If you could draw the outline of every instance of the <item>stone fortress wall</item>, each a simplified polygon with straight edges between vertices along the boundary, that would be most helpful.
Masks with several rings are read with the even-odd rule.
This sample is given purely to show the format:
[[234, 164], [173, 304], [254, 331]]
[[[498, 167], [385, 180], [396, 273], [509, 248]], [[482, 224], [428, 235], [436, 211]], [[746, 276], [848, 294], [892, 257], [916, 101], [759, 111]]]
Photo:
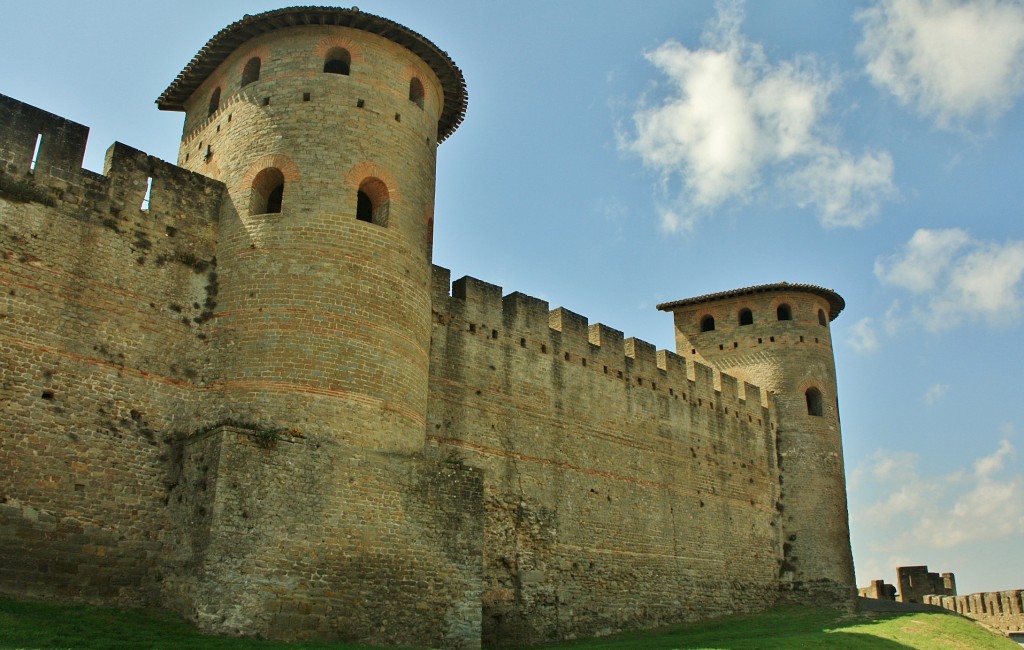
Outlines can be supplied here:
[[560, 308], [550, 311], [548, 303], [516, 292], [503, 297], [501, 288], [467, 277], [454, 283], [449, 297], [447, 271], [436, 269], [427, 449], [436, 456], [485, 469], [484, 629], [490, 641], [506, 638], [556, 638], [619, 629], [638, 619], [652, 626], [691, 616], [764, 609], [777, 599], [781, 546], [775, 414], [759, 388], [654, 346]]
[[897, 579], [896, 588], [901, 602], [914, 603], [922, 603], [927, 595], [956, 596], [956, 586], [954, 574], [949, 572], [940, 574], [936, 572], [930, 572], [925, 564], [914, 566], [902, 566], [897, 568]]
[[[851, 606], [853, 587], [829, 322], [843, 307], [837, 294], [804, 285], [769, 285], [660, 306], [676, 314], [677, 355], [539, 300], [467, 277], [451, 284], [448, 270], [430, 266], [435, 147], [459, 124], [465, 99], [460, 72], [428, 41], [398, 24], [353, 10], [295, 8], [246, 18], [218, 34], [160, 99], [162, 106], [187, 113], [178, 168], [116, 143], [102, 176], [81, 169], [87, 128], [9, 98], [0, 97], [0, 436], [0, 594], [170, 607], [209, 630], [289, 639], [342, 638], [382, 644], [473, 648], [594, 635], [767, 607], [782, 600]], [[712, 312], [719, 327], [695, 333], [689, 320]], [[347, 55], [344, 75], [306, 68], [330, 62]]]
[[[209, 372], [207, 334], [212, 322], [205, 315], [216, 308], [217, 281], [214, 242], [224, 195], [223, 185], [116, 143], [107, 153], [105, 176], [82, 170], [87, 128], [5, 97], [0, 97], [0, 256], [2, 365], [0, 390], [3, 538], [0, 555], [5, 591], [35, 596], [56, 596], [124, 603], [157, 593], [155, 559], [163, 556], [172, 530], [166, 502], [170, 459], [167, 432], [190, 429], [200, 416], [197, 387]], [[151, 202], [142, 210], [148, 177], [155, 178]]]
[[[116, 143], [110, 150], [104, 176], [81, 169], [87, 128], [0, 95], [0, 189], [3, 303], [0, 465], [0, 592], [127, 605], [164, 604], [186, 614], [208, 629], [291, 638], [335, 636], [396, 644], [451, 645], [463, 638], [480, 639], [479, 621], [480, 477], [475, 469], [351, 448], [314, 430], [278, 429], [279, 420], [256, 409], [239, 415], [222, 409], [223, 370], [218, 364], [222, 305], [217, 249], [220, 231], [235, 215], [222, 184]], [[314, 565], [333, 566], [330, 577], [321, 576]], [[32, 155], [39, 134], [43, 143], [34, 165]], [[151, 200], [142, 209], [149, 178], [152, 182]]]
[[896, 585], [886, 584], [882, 579], [872, 580], [870, 585], [859, 589], [858, 595], [864, 598], [923, 604], [942, 608], [978, 621], [993, 629], [1006, 633], [1024, 633], [1024, 590], [1010, 590], [998, 592], [982, 592], [966, 595], [957, 595], [955, 575], [949, 572], [941, 573], [929, 571], [926, 565], [897, 567]]
[[1024, 590], [1009, 590], [998, 592], [982, 592], [966, 595], [927, 595], [923, 597], [922, 603], [938, 606], [983, 623], [989, 627], [1007, 633], [1024, 631]]

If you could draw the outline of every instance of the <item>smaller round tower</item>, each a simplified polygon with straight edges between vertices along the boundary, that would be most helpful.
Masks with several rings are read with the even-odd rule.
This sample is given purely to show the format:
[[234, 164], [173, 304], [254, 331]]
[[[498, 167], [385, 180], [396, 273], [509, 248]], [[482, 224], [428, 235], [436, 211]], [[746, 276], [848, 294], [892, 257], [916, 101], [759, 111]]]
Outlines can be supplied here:
[[779, 471], [781, 535], [779, 553], [781, 598], [806, 602], [851, 602], [855, 586], [849, 529], [835, 367], [829, 325], [846, 305], [841, 296], [831, 290], [811, 285], [780, 283], [745, 288], [661, 304], [658, 309], [674, 313], [677, 353], [768, 390], [777, 415], [776, 445]]

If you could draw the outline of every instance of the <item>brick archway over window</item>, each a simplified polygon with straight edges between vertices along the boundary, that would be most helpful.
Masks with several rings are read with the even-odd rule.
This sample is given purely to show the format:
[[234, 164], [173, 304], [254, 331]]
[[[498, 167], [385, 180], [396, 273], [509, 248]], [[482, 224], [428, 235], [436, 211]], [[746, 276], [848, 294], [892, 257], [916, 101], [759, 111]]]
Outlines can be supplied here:
[[422, 109], [424, 108], [424, 104], [425, 92], [423, 84], [418, 77], [414, 77], [411, 78], [409, 86], [409, 100]]
[[254, 56], [248, 60], [243, 69], [240, 83], [240, 87], [243, 87], [259, 79], [261, 70], [262, 62], [260, 58]]
[[267, 206], [270, 192], [276, 188], [268, 185], [269, 177], [265, 175], [258, 179], [266, 170], [275, 169], [280, 175], [279, 182], [288, 187], [300, 180], [302, 176], [298, 167], [289, 157], [282, 154], [270, 154], [261, 157], [252, 163], [242, 177], [234, 187], [232, 193], [236, 198], [236, 208], [240, 211], [247, 209], [249, 214], [256, 214], [267, 213]]
[[357, 201], [356, 216], [357, 220], [375, 224], [381, 226], [387, 227], [390, 214], [390, 194], [386, 184], [378, 178], [368, 177], [361, 182], [357, 191]]
[[387, 191], [388, 199], [390, 203], [390, 214], [394, 217], [396, 206], [401, 204], [402, 196], [400, 187], [394, 175], [386, 168], [377, 164], [368, 162], [362, 162], [349, 169], [343, 176], [344, 184], [353, 191], [359, 191], [367, 179], [377, 179], [382, 182]]
[[208, 116], [212, 116], [220, 107], [221, 93], [221, 88], [219, 85], [211, 94], [209, 103], [208, 108]]
[[280, 213], [282, 210], [285, 186], [285, 178], [281, 171], [275, 167], [268, 167], [257, 173], [253, 181], [250, 208], [250, 214], [265, 214]]
[[[320, 61], [321, 70], [326, 73], [331, 73], [345, 75], [350, 75], [353, 67], [363, 63], [362, 51], [357, 43], [347, 38], [335, 36], [321, 40], [316, 46], [315, 55]], [[334, 65], [329, 65], [333, 61], [337, 61]]]

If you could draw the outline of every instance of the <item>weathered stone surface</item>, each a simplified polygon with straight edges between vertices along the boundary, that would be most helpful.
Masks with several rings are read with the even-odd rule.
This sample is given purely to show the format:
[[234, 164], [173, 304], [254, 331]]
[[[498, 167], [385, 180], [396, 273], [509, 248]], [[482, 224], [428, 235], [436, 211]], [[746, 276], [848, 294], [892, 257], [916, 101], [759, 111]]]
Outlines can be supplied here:
[[[767, 607], [780, 600], [847, 605], [854, 595], [833, 362], [822, 294], [797, 288], [718, 299], [676, 309], [677, 355], [542, 301], [467, 277], [450, 286], [448, 271], [430, 265], [437, 130], [462, 79], [440, 69], [419, 35], [354, 10], [317, 10], [253, 30], [199, 78], [188, 100], [178, 167], [115, 143], [102, 176], [80, 169], [87, 128], [0, 95], [0, 592], [25, 596], [170, 607], [211, 631], [286, 639], [337, 638], [384, 644], [471, 648], [586, 636]], [[340, 48], [349, 56], [348, 75], [322, 71]], [[808, 413], [808, 388], [821, 390], [821, 415]], [[708, 311], [722, 324], [710, 333], [696, 327]], [[733, 323], [739, 309], [752, 309], [753, 325]], [[316, 22], [344, 14], [356, 22], [346, 26]], [[789, 320], [775, 318], [783, 301], [793, 310]]]
[[938, 595], [924, 595], [921, 602], [938, 606], [979, 621], [995, 629], [1005, 632], [1024, 632], [1024, 590], [1009, 590], [998, 592], [985, 592], [960, 596]]

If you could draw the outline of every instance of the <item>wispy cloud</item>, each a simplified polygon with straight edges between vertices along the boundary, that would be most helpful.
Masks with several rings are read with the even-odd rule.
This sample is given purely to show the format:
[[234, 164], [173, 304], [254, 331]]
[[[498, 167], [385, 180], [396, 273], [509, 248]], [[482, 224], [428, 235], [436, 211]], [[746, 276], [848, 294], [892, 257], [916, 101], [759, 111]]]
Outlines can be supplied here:
[[1024, 7], [1020, 3], [997, 0], [977, 0], [970, 2], [955, 0], [880, 0], [856, 14], [863, 27], [863, 37], [857, 51], [867, 62], [867, 70], [874, 83], [895, 95], [901, 103], [911, 106], [942, 128], [978, 116], [996, 117], [1006, 111], [1024, 88]]
[[716, 20], [703, 34], [703, 46], [695, 50], [671, 40], [645, 55], [669, 80], [667, 95], [637, 110], [633, 117], [635, 132], [622, 137], [623, 148], [640, 156], [646, 166], [658, 172], [665, 197], [661, 226], [668, 231], [692, 230], [699, 219], [727, 202], [748, 200], [758, 187], [768, 184], [787, 191], [797, 205], [814, 207], [825, 227], [863, 226], [877, 216], [881, 201], [895, 193], [892, 158], [887, 151], [856, 154], [843, 150], [825, 135], [824, 119], [828, 114], [828, 99], [838, 83], [834, 75], [823, 73], [810, 55], [779, 62], [770, 62], [760, 44], [749, 41], [740, 31], [743, 15], [741, 3], [720, 1]]
[[894, 165], [889, 152], [867, 153], [858, 157], [848, 152], [834, 149], [817, 156], [802, 169], [791, 175], [786, 181], [791, 187], [801, 208], [813, 205], [818, 209], [820, 221], [825, 227], [860, 227], [872, 221], [879, 212], [883, 201], [896, 193], [893, 183]]
[[855, 323], [850, 330], [851, 334], [848, 342], [859, 352], [872, 352], [878, 349], [879, 345], [879, 341], [873, 317], [864, 317]]
[[[872, 551], [908, 555], [930, 549], [953, 548], [981, 538], [991, 539], [1024, 534], [1024, 476], [1018, 466], [1011, 464], [1016, 452], [1011, 442], [1004, 438], [993, 453], [977, 459], [963, 468], [941, 475], [932, 474], [920, 468], [918, 456], [904, 452], [876, 452], [865, 466], [856, 469], [853, 474], [872, 479], [870, 485], [879, 496], [875, 501], [854, 509], [851, 516], [862, 530], [870, 530], [875, 541]], [[868, 483], [861, 479], [857, 489], [867, 489]]]
[[918, 229], [901, 252], [890, 256], [885, 260], [878, 260], [875, 264], [875, 275], [884, 283], [905, 288], [917, 294], [934, 289], [941, 272], [945, 270], [952, 258], [970, 242], [970, 238], [965, 231], [958, 229], [934, 230]]
[[920, 228], [899, 251], [876, 261], [874, 269], [876, 277], [884, 284], [908, 290], [914, 298], [913, 312], [927, 328], [934, 330], [950, 328], [966, 322], [981, 321], [997, 326], [1013, 323], [1024, 307], [1021, 291], [1024, 274], [1024, 241], [1011, 240], [1002, 242], [977, 240], [961, 229], [928, 230]]
[[935, 383], [926, 390], [924, 398], [925, 403], [929, 406], [932, 406], [942, 399], [948, 391], [949, 387], [947, 384]]

